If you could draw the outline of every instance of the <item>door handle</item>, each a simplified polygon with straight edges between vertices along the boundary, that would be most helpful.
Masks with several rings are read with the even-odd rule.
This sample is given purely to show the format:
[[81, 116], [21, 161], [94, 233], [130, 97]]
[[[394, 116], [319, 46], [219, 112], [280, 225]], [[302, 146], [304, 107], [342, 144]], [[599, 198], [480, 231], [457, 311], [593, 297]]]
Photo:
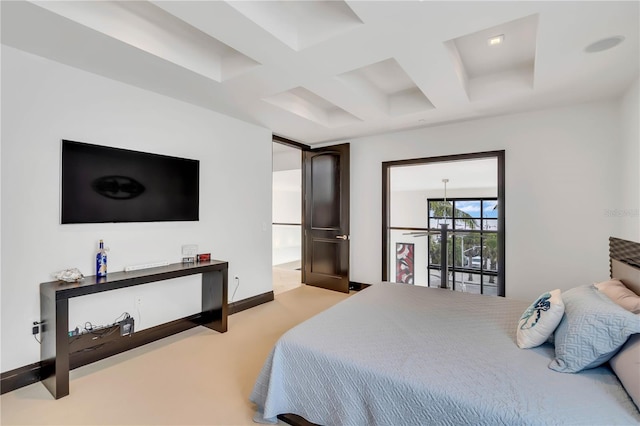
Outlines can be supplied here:
[[345, 240], [349, 239], [348, 238], [348, 236], [346, 235], [339, 235], [334, 238]]

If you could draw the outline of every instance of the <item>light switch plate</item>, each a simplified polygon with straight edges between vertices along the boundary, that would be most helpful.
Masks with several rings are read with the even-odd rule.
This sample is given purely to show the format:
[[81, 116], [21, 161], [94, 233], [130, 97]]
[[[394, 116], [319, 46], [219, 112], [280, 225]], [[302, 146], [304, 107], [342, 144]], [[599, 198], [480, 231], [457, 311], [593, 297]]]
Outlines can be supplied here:
[[194, 244], [189, 244], [187, 245], [182, 245], [182, 256], [185, 257], [195, 257], [197, 253], [198, 249], [198, 245]]

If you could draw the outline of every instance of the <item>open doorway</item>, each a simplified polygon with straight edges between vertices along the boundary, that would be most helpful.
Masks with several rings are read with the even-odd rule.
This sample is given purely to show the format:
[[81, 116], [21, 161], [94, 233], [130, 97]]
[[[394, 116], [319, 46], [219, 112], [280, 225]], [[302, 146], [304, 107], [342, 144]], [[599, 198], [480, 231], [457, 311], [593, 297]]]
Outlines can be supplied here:
[[313, 149], [309, 146], [274, 135], [273, 140], [273, 163], [272, 262], [274, 295], [290, 290], [303, 284], [349, 293], [351, 285], [349, 278], [349, 144], [341, 144]]
[[423, 286], [447, 288], [457, 291], [501, 296], [505, 294], [504, 272], [505, 268], [504, 247], [504, 151], [491, 152], [388, 162], [383, 163], [384, 188], [383, 195], [383, 280]]
[[272, 264], [274, 295], [296, 288], [301, 285], [302, 239], [302, 209], [302, 154], [299, 148], [279, 143], [274, 139], [273, 145], [272, 196]]

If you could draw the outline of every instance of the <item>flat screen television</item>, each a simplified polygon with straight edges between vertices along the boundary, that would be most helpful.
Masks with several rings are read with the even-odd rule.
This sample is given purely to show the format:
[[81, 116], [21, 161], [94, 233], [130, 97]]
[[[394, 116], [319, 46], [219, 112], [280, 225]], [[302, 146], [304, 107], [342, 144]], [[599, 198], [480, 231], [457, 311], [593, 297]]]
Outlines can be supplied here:
[[63, 140], [62, 144], [61, 203], [61, 224], [128, 222], [183, 221], [199, 221], [199, 161], [195, 160]]

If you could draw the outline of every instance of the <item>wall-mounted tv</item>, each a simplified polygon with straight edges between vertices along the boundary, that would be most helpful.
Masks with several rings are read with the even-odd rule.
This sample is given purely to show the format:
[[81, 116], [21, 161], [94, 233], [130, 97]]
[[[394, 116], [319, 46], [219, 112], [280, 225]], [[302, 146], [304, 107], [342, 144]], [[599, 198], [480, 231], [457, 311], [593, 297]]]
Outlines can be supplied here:
[[195, 160], [63, 140], [62, 144], [61, 211], [61, 224], [128, 222], [184, 221], [199, 221], [199, 161]]

